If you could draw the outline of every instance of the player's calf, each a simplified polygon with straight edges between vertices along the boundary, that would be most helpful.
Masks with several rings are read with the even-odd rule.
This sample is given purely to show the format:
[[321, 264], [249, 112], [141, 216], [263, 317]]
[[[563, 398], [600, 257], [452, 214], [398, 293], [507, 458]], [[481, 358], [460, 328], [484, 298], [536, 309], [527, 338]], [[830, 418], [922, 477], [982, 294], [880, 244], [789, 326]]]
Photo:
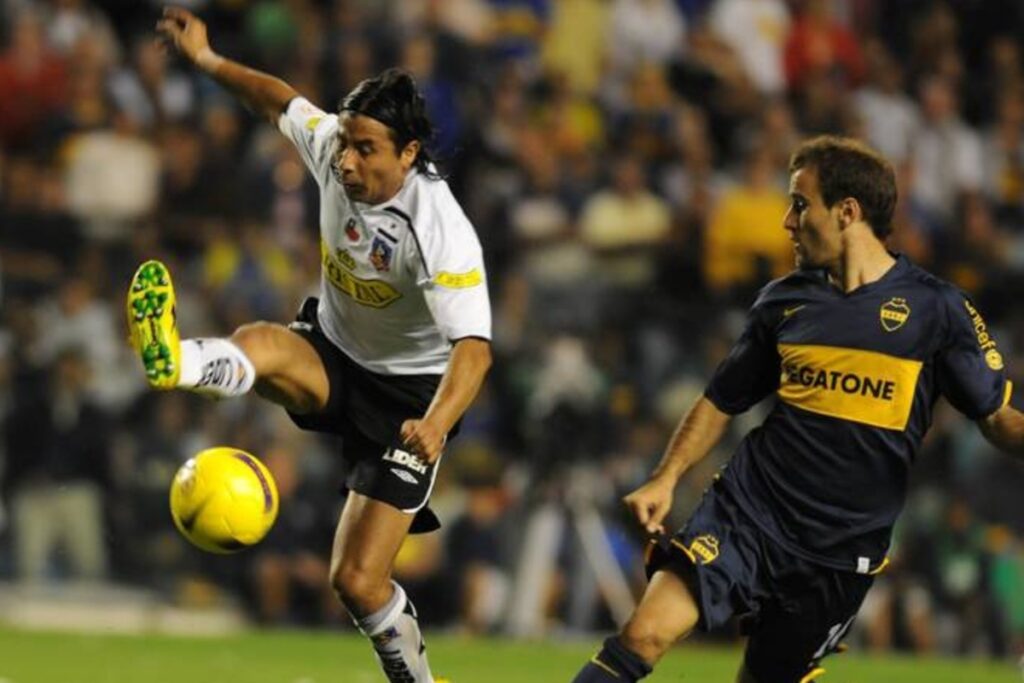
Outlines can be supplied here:
[[251, 389], [257, 377], [256, 369], [245, 353], [229, 339], [217, 338], [199, 338], [184, 340], [181, 344], [181, 375], [177, 387], [222, 398], [244, 395]]

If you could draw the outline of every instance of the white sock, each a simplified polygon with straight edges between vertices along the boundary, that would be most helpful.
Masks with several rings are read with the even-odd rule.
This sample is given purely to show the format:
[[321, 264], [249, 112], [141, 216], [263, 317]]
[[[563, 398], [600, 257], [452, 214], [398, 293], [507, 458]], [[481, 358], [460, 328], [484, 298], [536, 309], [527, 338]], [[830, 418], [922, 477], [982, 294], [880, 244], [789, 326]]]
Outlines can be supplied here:
[[251, 362], [240, 348], [226, 338], [205, 338], [201, 339], [186, 339], [181, 342], [181, 366], [178, 387], [212, 395], [220, 398], [239, 396], [249, 392], [256, 379], [256, 372]]
[[394, 594], [387, 604], [377, 612], [357, 621], [357, 626], [370, 639], [383, 672], [390, 683], [434, 683], [426, 656], [424, 642], [419, 628], [415, 609], [400, 585], [392, 581]]

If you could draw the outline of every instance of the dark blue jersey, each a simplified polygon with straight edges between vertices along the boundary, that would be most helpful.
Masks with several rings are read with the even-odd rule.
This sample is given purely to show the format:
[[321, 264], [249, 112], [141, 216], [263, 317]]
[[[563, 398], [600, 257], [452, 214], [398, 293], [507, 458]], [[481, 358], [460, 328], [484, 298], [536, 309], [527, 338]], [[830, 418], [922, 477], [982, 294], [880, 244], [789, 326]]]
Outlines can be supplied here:
[[824, 271], [795, 272], [764, 287], [750, 311], [745, 331], [706, 389], [706, 396], [719, 410], [737, 415], [774, 392], [777, 400], [765, 422], [747, 435], [721, 476], [724, 489], [759, 527], [791, 552], [823, 565], [865, 573], [875, 571], [884, 560], [893, 525], [904, 503], [910, 466], [931, 423], [933, 408], [940, 394], [971, 420], [988, 416], [1007, 403], [1012, 388], [1004, 373], [1002, 357], [980, 314], [961, 291], [899, 257], [885, 276], [846, 295], [830, 284]]

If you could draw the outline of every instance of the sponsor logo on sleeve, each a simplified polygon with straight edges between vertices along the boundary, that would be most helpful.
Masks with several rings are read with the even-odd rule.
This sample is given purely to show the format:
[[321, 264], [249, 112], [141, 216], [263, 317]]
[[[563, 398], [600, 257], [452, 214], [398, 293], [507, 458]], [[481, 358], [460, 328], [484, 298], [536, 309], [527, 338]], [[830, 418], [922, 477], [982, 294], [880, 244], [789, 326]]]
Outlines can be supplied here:
[[481, 284], [483, 280], [482, 274], [479, 268], [474, 268], [464, 273], [455, 273], [444, 271], [438, 273], [434, 278], [434, 283], [445, 288], [457, 289], [474, 287]]
[[964, 304], [971, 319], [980, 349], [985, 352], [984, 357], [987, 366], [994, 371], [1002, 370], [1004, 366], [1003, 358], [997, 348], [997, 344], [988, 331], [986, 323], [980, 313], [974, 308], [970, 302], [965, 299]]

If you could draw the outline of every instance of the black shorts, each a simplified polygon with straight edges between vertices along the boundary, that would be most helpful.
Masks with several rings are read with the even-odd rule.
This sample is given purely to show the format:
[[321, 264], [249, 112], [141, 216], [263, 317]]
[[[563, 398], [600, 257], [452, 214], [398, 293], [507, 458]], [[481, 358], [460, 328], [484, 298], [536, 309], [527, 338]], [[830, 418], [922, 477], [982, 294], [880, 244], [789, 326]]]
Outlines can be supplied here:
[[296, 318], [289, 328], [310, 342], [320, 357], [329, 380], [329, 399], [321, 412], [302, 414], [288, 413], [293, 422], [302, 429], [341, 436], [347, 469], [345, 488], [391, 505], [405, 512], [416, 514], [410, 533], [422, 533], [436, 529], [441, 525], [427, 504], [435, 479], [438, 462], [428, 466], [402, 449], [400, 432], [404, 420], [422, 418], [435, 394], [442, 375], [382, 375], [363, 368], [330, 341], [323, 333], [317, 318], [318, 299], [311, 297], [304, 301]]
[[673, 570], [685, 580], [698, 603], [700, 613], [698, 627], [706, 631], [721, 626], [735, 616], [748, 639], [744, 666], [756, 680], [777, 683], [797, 683], [817, 667], [821, 659], [835, 651], [848, 631], [874, 577], [822, 567], [786, 551], [751, 522], [716, 481], [686, 525], [675, 536], [651, 545], [647, 566], [648, 577], [661, 568]]

